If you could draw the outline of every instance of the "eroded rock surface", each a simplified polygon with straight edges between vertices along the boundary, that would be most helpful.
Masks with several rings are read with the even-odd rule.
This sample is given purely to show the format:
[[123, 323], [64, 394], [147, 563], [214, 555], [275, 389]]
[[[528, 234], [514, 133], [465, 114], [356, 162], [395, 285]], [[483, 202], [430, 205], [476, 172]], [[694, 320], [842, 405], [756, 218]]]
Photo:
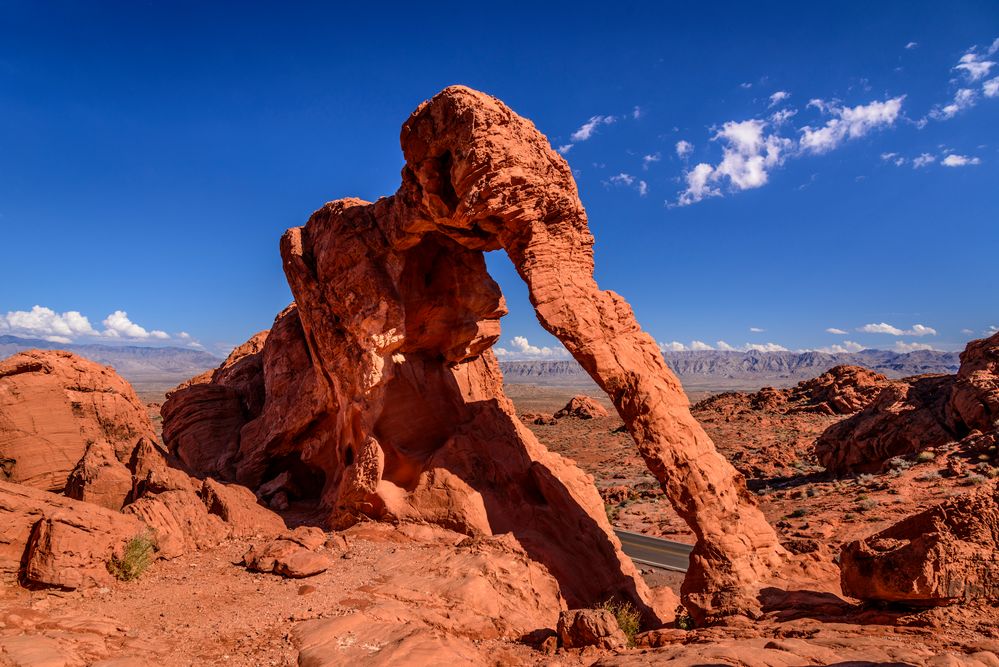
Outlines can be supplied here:
[[894, 381], [863, 411], [831, 427], [815, 441], [816, 453], [822, 464], [835, 473], [878, 471], [890, 458], [918, 453], [926, 449], [973, 438], [992, 437], [999, 429], [999, 333], [988, 338], [970, 342], [961, 356], [961, 366], [957, 375], [926, 375]]
[[259, 491], [288, 470], [293, 478], [268, 500], [278, 504], [312, 496], [321, 502], [334, 526], [347, 526], [365, 517], [398, 521], [426, 521], [476, 536], [512, 532], [530, 555], [549, 568], [569, 603], [584, 607], [614, 597], [636, 603], [651, 618], [646, 587], [621, 551], [590, 479], [571, 464], [545, 450], [517, 418], [502, 390], [501, 375], [491, 347], [500, 336], [499, 319], [507, 312], [501, 292], [487, 272], [483, 252], [504, 249], [527, 284], [541, 324], [560, 339], [614, 403], [668, 497], [699, 538], [684, 591], [687, 603], [699, 617], [757, 610], [756, 590], [786, 555], [735, 470], [718, 453], [690, 412], [681, 386], [666, 365], [655, 341], [641, 330], [623, 297], [599, 289], [593, 277], [593, 242], [569, 167], [535, 128], [492, 97], [461, 87], [450, 87], [418, 108], [403, 127], [401, 140], [406, 163], [399, 192], [372, 204], [356, 199], [335, 200], [317, 211], [304, 227], [289, 230], [280, 243], [285, 272], [297, 303], [279, 316], [263, 344], [237, 352], [214, 374], [173, 393], [164, 408], [164, 436], [172, 451], [198, 472], [231, 478]]
[[0, 574], [9, 581], [22, 580], [30, 584], [73, 589], [110, 583], [113, 579], [106, 566], [112, 554], [121, 552], [127, 541], [145, 532], [146, 527], [135, 518], [89, 503], [77, 501], [27, 486], [0, 481]]
[[958, 601], [999, 600], [999, 485], [993, 482], [982, 489], [952, 498], [937, 506], [910, 517], [868, 538], [844, 544], [840, 558], [841, 582], [844, 593], [860, 599], [928, 605], [947, 604]]
[[102, 446], [121, 463], [127, 463], [138, 442], [143, 439], [155, 441], [156, 437], [145, 407], [139, 400], [131, 386], [109, 367], [105, 367], [68, 352], [31, 350], [0, 361], [0, 464], [4, 480], [60, 493], [66, 488], [68, 477], [91, 445]]
[[598, 417], [606, 417], [608, 414], [607, 410], [594, 399], [584, 395], [576, 395], [565, 406], [552, 416], [556, 419], [566, 418], [568, 417], [582, 419], [592, 419]]

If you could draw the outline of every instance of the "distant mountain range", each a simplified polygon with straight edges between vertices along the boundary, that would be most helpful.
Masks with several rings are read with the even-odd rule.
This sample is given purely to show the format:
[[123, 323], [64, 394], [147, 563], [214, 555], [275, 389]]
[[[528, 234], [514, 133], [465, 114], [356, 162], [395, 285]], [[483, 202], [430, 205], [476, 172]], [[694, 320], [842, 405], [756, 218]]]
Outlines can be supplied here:
[[[756, 388], [766, 385], [790, 385], [816, 376], [837, 365], [848, 364], [866, 367], [894, 378], [929, 373], [955, 373], [959, 366], [959, 353], [927, 351], [904, 353], [870, 349], [848, 354], [830, 354], [819, 352], [739, 352], [705, 351], [664, 352], [665, 360], [688, 388], [719, 390]], [[220, 364], [222, 359], [205, 352], [188, 348], [169, 347], [118, 346], [95, 344], [66, 344], [2, 335], [0, 339], [0, 359], [27, 349], [64, 349], [111, 367], [141, 390], [164, 390]], [[592, 381], [575, 360], [552, 361], [506, 361], [500, 363], [506, 382], [514, 384], [531, 384], [555, 386], [592, 385]]]
[[[799, 352], [740, 352], [704, 351], [664, 352], [665, 360], [685, 385], [706, 388], [747, 388], [769, 384], [788, 385], [814, 377], [837, 365], [846, 364], [865, 367], [893, 378], [929, 373], [956, 373], [959, 366], [959, 354], [952, 352], [918, 351], [906, 353], [869, 349], [855, 353], [833, 354], [813, 351]], [[574, 360], [554, 361], [505, 361], [500, 363], [506, 382], [517, 384], [561, 385], [592, 384], [591, 379]]]
[[101, 364], [111, 366], [122, 376], [135, 385], [150, 384], [169, 386], [177, 384], [221, 363], [221, 359], [205, 352], [188, 348], [168, 347], [120, 346], [94, 344], [70, 344], [54, 343], [39, 339], [30, 339], [7, 335], [0, 335], [0, 359], [29, 349], [50, 349], [67, 350]]

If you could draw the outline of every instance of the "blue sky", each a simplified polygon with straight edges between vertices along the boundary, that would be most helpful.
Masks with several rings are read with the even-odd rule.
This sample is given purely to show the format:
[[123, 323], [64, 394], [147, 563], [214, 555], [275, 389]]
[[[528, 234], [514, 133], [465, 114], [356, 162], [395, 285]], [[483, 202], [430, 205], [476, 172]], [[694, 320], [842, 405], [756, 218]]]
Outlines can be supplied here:
[[[629, 3], [382, 5], [350, 10], [310, 3], [0, 2], [0, 229], [5, 243], [0, 272], [0, 332], [63, 340], [198, 345], [218, 354], [266, 326], [291, 297], [279, 265], [278, 238], [326, 201], [351, 195], [373, 200], [396, 190], [401, 164], [398, 128], [416, 105], [450, 83], [462, 83], [496, 95], [539, 127], [573, 166], [596, 239], [597, 279], [630, 300], [642, 325], [667, 347], [853, 349], [860, 347], [957, 349], [999, 324], [999, 41], [999, 4], [885, 2], [806, 7], [799, 3], [713, 3], [707, 8]], [[558, 357], [562, 351], [540, 328], [507, 258], [491, 254], [488, 263], [511, 305], [500, 347], [510, 357]]]

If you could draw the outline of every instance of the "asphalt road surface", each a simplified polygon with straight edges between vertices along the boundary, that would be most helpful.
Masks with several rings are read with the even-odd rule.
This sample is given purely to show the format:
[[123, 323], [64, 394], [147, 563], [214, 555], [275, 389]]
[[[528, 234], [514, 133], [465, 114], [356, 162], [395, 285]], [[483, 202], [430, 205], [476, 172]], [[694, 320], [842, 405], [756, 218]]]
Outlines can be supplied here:
[[685, 572], [688, 566], [689, 555], [693, 547], [689, 545], [672, 541], [623, 530], [615, 530], [616, 534], [622, 543], [623, 551], [635, 562], [659, 568], [676, 571]]

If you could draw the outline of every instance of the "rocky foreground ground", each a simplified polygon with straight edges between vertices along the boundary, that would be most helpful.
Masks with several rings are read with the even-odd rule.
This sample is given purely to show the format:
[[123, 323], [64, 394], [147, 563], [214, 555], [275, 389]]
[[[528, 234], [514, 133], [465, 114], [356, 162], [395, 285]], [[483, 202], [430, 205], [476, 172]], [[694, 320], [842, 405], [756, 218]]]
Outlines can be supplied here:
[[[604, 665], [999, 664], [995, 603], [999, 596], [999, 488], [994, 480], [999, 426], [999, 335], [967, 345], [956, 374], [891, 379], [863, 369], [841, 366], [789, 389], [711, 396], [694, 406], [622, 296], [599, 289], [593, 277], [593, 243], [570, 169], [535, 127], [495, 99], [463, 87], [450, 87], [419, 107], [402, 128], [403, 180], [396, 194], [373, 203], [347, 198], [327, 204], [281, 239], [282, 261], [296, 301], [216, 368], [174, 387], [159, 410], [159, 427], [129, 385], [112, 370], [65, 351], [27, 351], [0, 361], [0, 660], [16, 665], [432, 665], [597, 664]], [[547, 411], [509, 400], [495, 353], [505, 301], [486, 271], [484, 251], [505, 250], [527, 284], [538, 317], [613, 401], [613, 412], [595, 396], [573, 397]], [[687, 539], [694, 545], [686, 574], [679, 583], [640, 572], [622, 550], [612, 525]]]

